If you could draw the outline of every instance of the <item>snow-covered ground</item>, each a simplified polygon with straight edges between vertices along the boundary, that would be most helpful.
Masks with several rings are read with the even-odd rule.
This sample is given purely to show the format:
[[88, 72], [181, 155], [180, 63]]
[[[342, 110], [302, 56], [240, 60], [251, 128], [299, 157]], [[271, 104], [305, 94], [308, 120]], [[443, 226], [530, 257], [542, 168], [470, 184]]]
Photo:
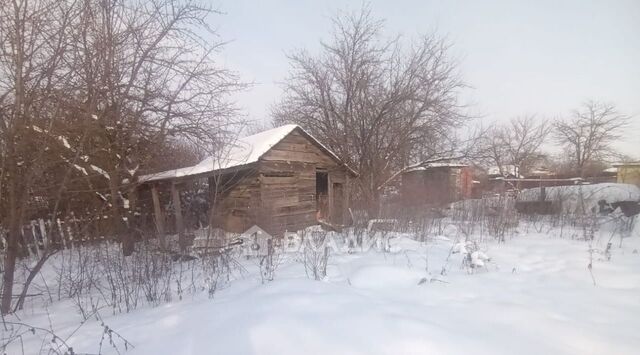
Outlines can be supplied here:
[[[323, 282], [307, 279], [303, 265], [292, 255], [288, 255], [277, 270], [274, 281], [261, 283], [255, 259], [242, 261], [248, 271], [209, 299], [202, 293], [153, 308], [147, 307], [119, 315], [102, 314], [103, 322], [134, 345], [126, 353], [141, 354], [475, 354], [639, 354], [640, 347], [640, 227], [619, 246], [619, 238], [614, 238], [610, 261], [604, 253], [609, 234], [603, 232], [595, 243], [570, 239], [565, 230], [561, 239], [558, 230], [537, 231], [521, 222], [518, 232], [503, 243], [484, 241], [478, 245], [491, 258], [482, 269], [463, 268], [463, 255], [450, 253], [455, 245], [454, 236], [432, 238], [423, 243], [404, 237], [392, 238], [390, 252], [375, 251], [335, 254], [329, 259], [328, 274]], [[18, 314], [22, 322], [56, 331], [78, 353], [98, 353], [100, 336], [104, 331], [100, 321], [90, 320], [79, 328], [80, 318], [69, 301], [61, 301], [44, 308], [28, 308]], [[21, 344], [16, 342], [7, 350], [8, 354], [32, 353], [41, 347], [43, 336], [25, 333]], [[106, 340], [102, 344], [103, 353], [118, 353]], [[125, 350], [115, 333], [111, 336], [121, 353]], [[593, 279], [588, 268], [592, 256]]]
[[[583, 209], [587, 211], [598, 211], [599, 202], [604, 201], [610, 204], [625, 201], [640, 201], [640, 188], [632, 184], [612, 183], [598, 183], [600, 184], [579, 185], [545, 187], [546, 200], [560, 203], [564, 212], [569, 213], [576, 213]], [[542, 187], [521, 190], [516, 198], [520, 201], [540, 201]]]

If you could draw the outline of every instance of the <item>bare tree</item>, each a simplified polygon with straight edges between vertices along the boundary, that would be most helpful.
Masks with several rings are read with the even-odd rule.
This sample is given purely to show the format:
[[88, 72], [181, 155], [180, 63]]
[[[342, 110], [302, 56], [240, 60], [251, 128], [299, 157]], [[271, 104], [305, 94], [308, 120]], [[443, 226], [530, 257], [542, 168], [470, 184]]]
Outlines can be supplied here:
[[[14, 0], [0, 4], [0, 225], [7, 228], [1, 311], [10, 312], [13, 295], [15, 263], [18, 257], [22, 224], [34, 214], [33, 201], [52, 202], [44, 213], [56, 220], [64, 205], [66, 213], [90, 210], [87, 205], [78, 207], [77, 198], [83, 194], [100, 197], [95, 213], [103, 214], [104, 209], [111, 211], [114, 235], [123, 242], [123, 252], [127, 255], [133, 252], [132, 230], [135, 226], [135, 183], [137, 175], [157, 155], [154, 149], [179, 142], [215, 144], [236, 130], [236, 108], [229, 99], [230, 93], [245, 88], [234, 73], [217, 65], [215, 55], [224, 43], [202, 37], [204, 33], [213, 33], [206, 21], [215, 11], [189, 0], [98, 0], [76, 1], [41, 0], [36, 1]], [[37, 272], [46, 259], [41, 259], [32, 272]], [[73, 184], [75, 191], [67, 190]]]
[[540, 154], [540, 148], [549, 134], [551, 127], [547, 121], [536, 121], [535, 116], [523, 116], [512, 119], [508, 124], [494, 126], [489, 131], [485, 140], [487, 155], [491, 163], [498, 167], [501, 174], [506, 174], [506, 166], [510, 165], [518, 167], [519, 171], [525, 172], [529, 170], [533, 162]]
[[571, 161], [575, 172], [583, 176], [588, 165], [612, 156], [614, 150], [611, 145], [617, 139], [621, 137], [622, 130], [629, 122], [629, 117], [618, 112], [614, 105], [591, 100], [584, 103], [581, 108], [573, 111], [568, 119], [556, 122], [554, 126], [554, 135], [558, 143], [563, 146], [571, 157]]
[[[217, 65], [213, 57], [223, 43], [201, 37], [200, 32], [211, 32], [205, 20], [215, 11], [191, 1], [167, 0], [146, 0], [142, 1], [111, 0], [107, 1], [86, 1], [82, 7], [80, 25], [76, 34], [78, 41], [75, 53], [83, 64], [79, 69], [76, 91], [84, 103], [85, 121], [92, 122], [96, 128], [91, 146], [95, 148], [88, 158], [102, 161], [104, 175], [107, 180], [109, 201], [114, 228], [113, 233], [121, 237], [125, 256], [133, 251], [130, 228], [131, 213], [135, 207], [135, 185], [123, 181], [135, 182], [139, 166], [143, 166], [152, 154], [146, 149], [156, 142], [171, 139], [184, 139], [198, 144], [219, 141], [233, 130], [237, 110], [228, 99], [229, 93], [244, 88], [234, 73]], [[128, 196], [127, 204], [123, 198], [124, 194]]]
[[15, 266], [19, 251], [19, 241], [22, 225], [33, 198], [32, 191], [44, 176], [44, 172], [52, 166], [52, 162], [45, 159], [46, 146], [33, 133], [33, 126], [51, 130], [60, 113], [61, 105], [66, 101], [59, 94], [60, 88], [68, 82], [70, 74], [56, 70], [63, 62], [72, 60], [67, 55], [69, 25], [77, 13], [65, 2], [43, 0], [30, 2], [17, 0], [0, 4], [0, 147], [0, 224], [7, 226], [6, 247], [4, 266], [1, 310], [4, 315], [10, 311], [12, 302]]
[[288, 55], [292, 71], [284, 85], [284, 98], [272, 109], [275, 123], [297, 123], [319, 138], [361, 174], [356, 187], [371, 214], [377, 214], [380, 196], [380, 188], [394, 173], [406, 166], [441, 155], [441, 143], [449, 138], [452, 129], [464, 121], [458, 102], [458, 92], [463, 86], [456, 72], [456, 65], [447, 55], [449, 47], [446, 41], [434, 35], [423, 36], [409, 45], [403, 45], [400, 37], [383, 41], [383, 21], [374, 19], [368, 6], [356, 13], [339, 13], [333, 20], [333, 33], [330, 41], [321, 43], [322, 51], [314, 56], [303, 49]]

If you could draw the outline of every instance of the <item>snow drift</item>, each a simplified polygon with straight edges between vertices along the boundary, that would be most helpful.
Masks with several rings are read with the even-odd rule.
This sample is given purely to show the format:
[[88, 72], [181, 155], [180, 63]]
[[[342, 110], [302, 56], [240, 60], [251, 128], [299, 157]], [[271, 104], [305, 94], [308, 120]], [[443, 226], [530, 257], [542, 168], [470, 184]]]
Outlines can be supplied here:
[[[629, 201], [640, 201], [640, 188], [634, 185], [629, 184], [611, 183], [600, 183], [602, 184], [565, 186], [545, 187], [545, 193], [544, 200], [554, 202], [560, 204], [560, 208], [563, 213], [574, 213], [582, 211], [583, 206], [585, 211], [597, 211], [600, 201], [604, 201], [607, 204], [612, 204]], [[517, 196], [517, 202], [530, 202], [541, 201], [542, 188], [534, 188], [521, 190]]]

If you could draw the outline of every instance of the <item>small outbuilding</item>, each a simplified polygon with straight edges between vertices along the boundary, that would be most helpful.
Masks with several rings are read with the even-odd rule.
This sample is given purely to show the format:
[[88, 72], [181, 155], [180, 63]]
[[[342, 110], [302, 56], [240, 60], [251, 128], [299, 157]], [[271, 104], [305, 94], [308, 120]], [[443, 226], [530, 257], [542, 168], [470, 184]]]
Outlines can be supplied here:
[[194, 189], [194, 185], [205, 192], [208, 225], [213, 228], [219, 228], [229, 232], [241, 233], [256, 225], [275, 236], [281, 236], [286, 231], [295, 231], [323, 222], [338, 226], [347, 224], [350, 219], [348, 210], [349, 198], [349, 180], [358, 175], [324, 145], [297, 125], [286, 125], [240, 139], [216, 157], [209, 157], [194, 166], [141, 176], [141, 195], [149, 191], [153, 202], [156, 226], [163, 231], [169, 215], [174, 214], [177, 233], [184, 233], [183, 208], [185, 191]]
[[640, 187], [640, 161], [635, 162], [629, 162], [625, 163], [613, 164], [614, 168], [617, 168], [617, 183], [632, 184]]
[[408, 169], [402, 174], [401, 191], [402, 200], [407, 207], [425, 205], [441, 206], [456, 201], [472, 197], [473, 181], [472, 172], [469, 166], [465, 164], [453, 163], [433, 163], [426, 165]]

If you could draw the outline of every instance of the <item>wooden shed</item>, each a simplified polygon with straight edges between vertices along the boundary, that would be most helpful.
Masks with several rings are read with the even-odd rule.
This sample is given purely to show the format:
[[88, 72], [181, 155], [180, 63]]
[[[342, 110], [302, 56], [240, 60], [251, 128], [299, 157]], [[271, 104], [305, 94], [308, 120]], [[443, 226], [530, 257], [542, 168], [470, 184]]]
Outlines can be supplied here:
[[617, 169], [617, 182], [620, 183], [632, 184], [640, 187], [640, 162], [628, 162], [624, 163], [614, 164]]
[[207, 206], [212, 226], [231, 232], [241, 233], [256, 225], [273, 235], [281, 236], [286, 231], [296, 231], [323, 221], [336, 225], [345, 225], [349, 220], [348, 206], [349, 200], [349, 179], [358, 175], [326, 147], [300, 127], [296, 125], [286, 125], [240, 139], [217, 157], [209, 157], [194, 166], [141, 176], [142, 190], [149, 190], [153, 196], [156, 225], [167, 220], [167, 214], [160, 203], [162, 191], [170, 190], [177, 231], [182, 234], [184, 227], [180, 194], [197, 180], [207, 191]]
[[402, 199], [406, 207], [415, 206], [428, 205], [437, 206], [472, 197], [471, 196], [473, 185], [472, 173], [470, 168], [467, 164], [451, 163], [433, 163], [427, 166], [422, 166], [407, 170], [402, 174], [401, 191]]

